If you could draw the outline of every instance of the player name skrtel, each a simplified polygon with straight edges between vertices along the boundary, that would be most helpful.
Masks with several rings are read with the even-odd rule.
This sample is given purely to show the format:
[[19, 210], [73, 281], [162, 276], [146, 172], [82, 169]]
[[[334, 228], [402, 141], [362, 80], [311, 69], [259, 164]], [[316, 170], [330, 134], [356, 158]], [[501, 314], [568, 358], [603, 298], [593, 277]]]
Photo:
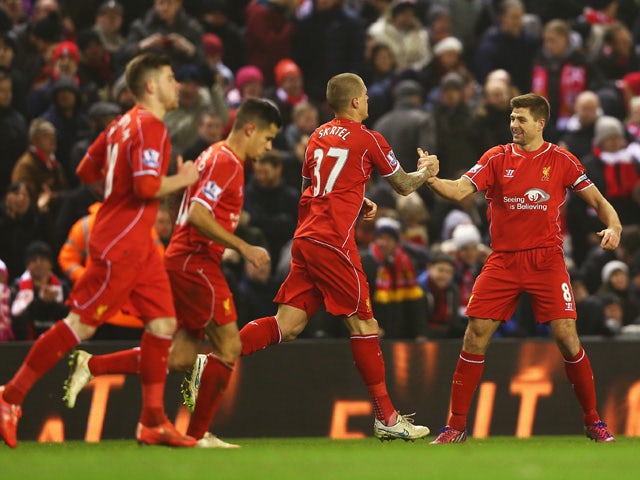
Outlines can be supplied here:
[[341, 127], [334, 126], [330, 127], [324, 128], [318, 131], [318, 137], [321, 138], [327, 135], [335, 135], [346, 141], [347, 137], [349, 136], [351, 132], [345, 128]]

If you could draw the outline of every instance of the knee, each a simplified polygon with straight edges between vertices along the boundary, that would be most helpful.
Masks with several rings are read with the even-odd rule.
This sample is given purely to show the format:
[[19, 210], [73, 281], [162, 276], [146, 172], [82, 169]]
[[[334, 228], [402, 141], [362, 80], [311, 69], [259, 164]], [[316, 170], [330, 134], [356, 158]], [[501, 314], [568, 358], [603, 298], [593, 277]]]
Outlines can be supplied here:
[[158, 318], [153, 320], [146, 325], [145, 329], [151, 333], [155, 335], [162, 336], [172, 336], [175, 332], [177, 328], [177, 320], [173, 317], [165, 317], [163, 318]]
[[227, 338], [222, 341], [213, 344], [213, 351], [216, 356], [222, 360], [226, 362], [235, 362], [239, 357], [241, 353], [242, 347], [241, 341], [239, 335], [235, 335]]
[[77, 336], [81, 341], [87, 340], [91, 338], [95, 333], [96, 327], [82, 323], [79, 316], [75, 314], [69, 314], [66, 320], [66, 322], [69, 327]]
[[295, 340], [302, 332], [306, 326], [307, 322], [302, 318], [282, 319], [276, 316], [276, 320], [280, 329], [281, 337], [281, 342], [289, 342]]
[[354, 315], [355, 316], [350, 317], [345, 320], [345, 324], [349, 331], [350, 335], [377, 335], [379, 332], [379, 326], [377, 320], [374, 318], [366, 320], [363, 320], [358, 317]]
[[472, 353], [481, 354], [485, 353], [490, 338], [483, 332], [474, 329], [470, 323], [465, 332], [463, 343], [463, 347], [466, 352]]
[[169, 360], [169, 369], [173, 371], [187, 371], [192, 368], [196, 360], [197, 356], [196, 352], [180, 350], [172, 348], [170, 353]]

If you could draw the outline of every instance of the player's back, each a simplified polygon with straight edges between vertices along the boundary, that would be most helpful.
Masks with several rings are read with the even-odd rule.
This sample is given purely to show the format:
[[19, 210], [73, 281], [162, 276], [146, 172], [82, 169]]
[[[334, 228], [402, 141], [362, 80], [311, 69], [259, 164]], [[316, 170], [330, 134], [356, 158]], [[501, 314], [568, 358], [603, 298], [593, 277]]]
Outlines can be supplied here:
[[90, 240], [91, 255], [113, 260], [127, 258], [138, 260], [145, 258], [153, 246], [151, 231], [156, 218], [159, 203], [158, 199], [142, 199], [134, 192], [134, 179], [149, 176], [155, 181], [166, 174], [171, 152], [167, 130], [161, 120], [137, 105], [121, 117], [110, 124], [89, 149], [87, 155], [104, 163], [104, 203], [98, 212]]
[[390, 147], [382, 135], [365, 127], [361, 123], [342, 118], [337, 118], [321, 126], [311, 135], [306, 151], [302, 175], [311, 180], [311, 186], [304, 191], [300, 201], [298, 226], [295, 233], [295, 237], [308, 237], [341, 248], [346, 247], [355, 248], [354, 229], [362, 204], [366, 185], [374, 169], [378, 170], [381, 176], [386, 177], [396, 172], [399, 165]]
[[218, 223], [227, 231], [233, 233], [237, 226], [239, 220], [244, 198], [244, 166], [242, 161], [231, 149], [224, 140], [212, 145], [202, 153], [196, 160], [196, 166], [199, 173], [198, 181], [185, 190], [176, 222], [176, 228], [173, 234], [165, 256], [172, 261], [177, 257], [188, 255], [204, 255], [208, 257], [207, 262], [211, 259], [220, 260], [225, 247], [207, 238], [187, 221], [189, 208], [194, 201], [206, 207]]

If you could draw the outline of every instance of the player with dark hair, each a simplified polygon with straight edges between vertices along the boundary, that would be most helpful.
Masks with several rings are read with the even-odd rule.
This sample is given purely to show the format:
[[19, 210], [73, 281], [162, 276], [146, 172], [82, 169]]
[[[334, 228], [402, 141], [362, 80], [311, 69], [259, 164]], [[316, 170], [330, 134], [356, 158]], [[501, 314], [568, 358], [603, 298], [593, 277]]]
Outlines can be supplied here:
[[[435, 158], [418, 149], [419, 159], [417, 172], [405, 173], [385, 139], [378, 133], [368, 129], [361, 123], [368, 115], [367, 89], [362, 79], [355, 74], [345, 73], [333, 77], [328, 81], [326, 97], [335, 114], [334, 119], [315, 130], [309, 140], [302, 171], [302, 195], [299, 205], [299, 221], [294, 235], [290, 273], [274, 299], [279, 305], [277, 314], [252, 321], [240, 330], [243, 356], [283, 341], [294, 340], [323, 302], [329, 313], [343, 317], [351, 336], [351, 347], [354, 361], [372, 399], [375, 414], [374, 433], [377, 438], [413, 440], [427, 436], [430, 430], [424, 426], [414, 425], [411, 418], [396, 411], [387, 393], [384, 363], [378, 340], [378, 324], [372, 312], [368, 285], [354, 238], [354, 224], [361, 213], [369, 221], [375, 217], [376, 205], [364, 197], [366, 185], [375, 168], [402, 196], [411, 193], [437, 172]], [[195, 401], [195, 417], [201, 402], [202, 390], [207, 383], [215, 385], [215, 380], [199, 373], [206, 357], [201, 355], [185, 381], [188, 386], [185, 397], [187, 405]]]
[[[194, 364], [202, 337], [206, 334], [213, 347], [203, 372], [200, 398], [186, 434], [197, 439], [197, 446], [208, 448], [227, 448], [236, 447], [207, 432], [241, 351], [241, 344], [236, 321], [237, 317], [234, 301], [221, 267], [222, 254], [226, 247], [235, 249], [250, 263], [258, 268], [270, 260], [268, 252], [262, 247], [249, 244], [234, 234], [239, 220], [244, 198], [244, 161], [259, 158], [272, 147], [272, 142], [282, 123], [279, 111], [273, 103], [264, 99], [251, 98], [245, 100], [237, 111], [232, 130], [226, 140], [213, 144], [195, 160], [200, 179], [185, 192], [178, 215], [176, 227], [165, 255], [165, 265], [169, 274], [179, 327], [174, 337], [169, 360], [169, 369], [186, 371]], [[94, 356], [79, 350], [73, 355], [70, 375], [65, 385], [65, 401], [70, 408], [74, 406], [78, 394], [93, 376], [109, 373], [138, 373], [140, 369], [140, 356], [136, 348], [101, 356]]]
[[167, 131], [161, 120], [166, 112], [177, 107], [179, 86], [174, 77], [168, 57], [146, 54], [131, 59], [126, 69], [127, 83], [136, 96], [137, 105], [111, 124], [92, 144], [76, 171], [82, 181], [104, 194], [104, 203], [97, 215], [90, 241], [91, 264], [72, 290], [70, 297], [71, 311], [65, 319], [58, 322], [35, 342], [19, 370], [7, 384], [0, 387], [0, 434], [9, 447], [17, 447], [17, 424], [21, 414], [21, 404], [34, 383], [80, 342], [93, 336], [96, 330], [129, 299], [146, 324], [140, 347], [140, 374], [142, 386], [142, 410], [136, 433], [137, 440], [142, 443], [178, 446], [194, 446], [196, 439], [180, 434], [165, 416], [163, 401], [169, 350], [176, 323], [168, 276], [150, 233], [155, 221], [160, 197], [180, 190], [194, 183], [198, 177], [195, 165], [179, 158], [176, 175], [167, 176], [171, 148]]
[[447, 180], [434, 177], [427, 181], [431, 189], [447, 199], [458, 201], [478, 191], [486, 191], [493, 253], [489, 257], [475, 283], [466, 311], [469, 320], [451, 387], [451, 416], [432, 444], [465, 442], [466, 438], [466, 419], [474, 393], [482, 375], [487, 347], [493, 334], [502, 322], [507, 322], [515, 310], [520, 293], [529, 292], [537, 323], [547, 323], [564, 359], [565, 369], [583, 411], [586, 436], [598, 442], [616, 441], [596, 411], [596, 398], [593, 374], [588, 357], [580, 342], [576, 330], [576, 306], [563, 255], [563, 242], [559, 217], [568, 189], [572, 190], [596, 211], [605, 228], [599, 232], [602, 249], [613, 250], [619, 245], [622, 228], [616, 211], [587, 177], [585, 169], [571, 153], [543, 139], [543, 132], [551, 113], [546, 98], [530, 93], [512, 98], [510, 121], [513, 143], [497, 146], [488, 150], [473, 167], [457, 180]]

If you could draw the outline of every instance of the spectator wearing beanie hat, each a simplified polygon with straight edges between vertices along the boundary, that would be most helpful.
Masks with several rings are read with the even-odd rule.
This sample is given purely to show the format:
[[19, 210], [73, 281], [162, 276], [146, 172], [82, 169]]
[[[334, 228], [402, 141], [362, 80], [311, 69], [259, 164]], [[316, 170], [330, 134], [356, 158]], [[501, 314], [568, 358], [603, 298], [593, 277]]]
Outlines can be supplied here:
[[42, 115], [50, 106], [55, 83], [62, 78], [71, 79], [78, 87], [80, 83], [78, 75], [80, 56], [78, 47], [75, 43], [68, 41], [63, 41], [56, 45], [52, 54], [52, 70], [50, 75], [45, 83], [29, 92], [27, 100], [27, 105], [29, 118], [34, 118]]
[[122, 31], [124, 9], [121, 3], [115, 0], [105, 0], [100, 5], [96, 13], [95, 20], [92, 30], [98, 34], [102, 45], [112, 55], [116, 54], [123, 46], [125, 40]]
[[16, 282], [17, 293], [11, 308], [11, 313], [14, 320], [14, 332], [17, 340], [34, 339], [52, 326], [56, 321], [67, 313], [68, 309], [64, 304], [64, 293], [62, 281], [53, 273], [53, 252], [49, 245], [41, 241], [34, 241], [27, 247], [25, 255], [26, 270]]
[[275, 102], [280, 110], [283, 118], [283, 125], [291, 124], [293, 107], [299, 103], [306, 102], [308, 98], [304, 90], [304, 86], [302, 73], [299, 67], [293, 60], [287, 58], [279, 61], [274, 68], [274, 75], [276, 82], [276, 89], [265, 95]]
[[424, 292], [417, 282], [415, 267], [400, 241], [401, 224], [396, 219], [381, 216], [375, 223], [374, 238], [367, 250], [362, 256], [362, 265], [371, 289], [372, 308], [376, 310], [376, 317], [385, 338], [396, 339], [425, 339], [426, 330]]
[[459, 338], [463, 335], [466, 323], [466, 317], [460, 315], [460, 292], [455, 279], [455, 261], [452, 256], [443, 252], [433, 251], [425, 272], [419, 275], [418, 282], [425, 292], [427, 301], [427, 313], [426, 317], [428, 338]]
[[608, 116], [601, 116], [596, 122], [595, 126], [594, 145], [593, 152], [583, 158], [583, 163], [591, 180], [611, 203], [618, 213], [623, 225], [640, 223], [640, 201], [638, 192], [640, 188], [640, 145], [636, 143], [627, 144], [626, 131], [621, 121], [614, 117]]
[[262, 98], [264, 81], [264, 77], [261, 71], [255, 65], [248, 65], [239, 69], [236, 74], [235, 83], [235, 88], [229, 91], [227, 95], [227, 102], [230, 108], [237, 108], [244, 98]]
[[485, 260], [489, 252], [487, 248], [482, 244], [480, 231], [475, 225], [468, 223], [463, 223], [454, 228], [452, 234], [451, 241], [455, 249], [454, 257], [456, 261], [455, 264], [455, 281], [459, 288], [460, 292], [460, 306], [459, 313], [463, 316], [471, 296], [473, 286]]
[[622, 324], [627, 325], [636, 322], [640, 313], [638, 305], [634, 304], [633, 300], [631, 296], [630, 285], [629, 267], [625, 262], [618, 260], [611, 260], [604, 265], [601, 271], [601, 276], [602, 284], [597, 292], [600, 297], [608, 295], [613, 295], [619, 299], [623, 312]]
[[219, 80], [221, 82], [221, 86], [225, 94], [234, 86], [234, 73], [223, 62], [224, 48], [223, 43], [219, 36], [212, 33], [207, 33], [203, 35], [203, 45], [205, 60], [208, 68], [214, 79], [214, 85], [218, 85]]

